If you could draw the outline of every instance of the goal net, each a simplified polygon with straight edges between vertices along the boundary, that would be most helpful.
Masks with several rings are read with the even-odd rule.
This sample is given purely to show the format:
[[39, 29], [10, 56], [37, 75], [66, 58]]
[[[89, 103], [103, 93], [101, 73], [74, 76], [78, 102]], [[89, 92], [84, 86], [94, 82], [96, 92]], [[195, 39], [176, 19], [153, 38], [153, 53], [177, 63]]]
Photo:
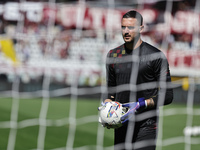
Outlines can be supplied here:
[[[114, 150], [114, 131], [103, 128], [98, 122], [98, 108], [102, 101], [102, 95], [107, 91], [106, 84], [106, 56], [109, 50], [121, 45], [123, 41], [121, 34], [121, 19], [123, 14], [129, 10], [134, 9], [140, 12], [144, 19], [144, 31], [141, 36], [143, 40], [153, 45], [164, 52], [169, 62], [170, 70], [172, 78], [172, 84], [170, 85], [174, 90], [174, 99], [172, 104], [159, 108], [159, 129], [157, 141], [157, 150], [177, 149], [192, 150], [198, 150], [200, 146], [200, 47], [200, 19], [200, 1], [196, 0], [172, 0], [168, 1], [156, 0], [140, 0], [136, 1], [126, 0], [122, 1], [116, 0], [100, 1], [102, 0], [59, 1], [51, 0], [44, 2], [21, 1], [17, 2], [0, 2], [0, 99], [1, 103], [0, 110], [0, 149], [15, 150], [30, 149], [45, 150], [43, 149], [62, 150], [107, 150]], [[137, 144], [140, 148], [148, 143]], [[144, 88], [149, 85], [144, 84], [139, 88]], [[133, 147], [128, 145], [127, 149]]]

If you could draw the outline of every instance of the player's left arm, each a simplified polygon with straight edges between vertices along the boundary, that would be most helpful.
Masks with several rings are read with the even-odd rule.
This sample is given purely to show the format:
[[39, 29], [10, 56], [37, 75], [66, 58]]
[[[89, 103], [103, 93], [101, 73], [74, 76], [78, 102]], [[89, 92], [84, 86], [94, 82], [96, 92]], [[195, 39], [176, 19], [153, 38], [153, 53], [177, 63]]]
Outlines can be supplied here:
[[[171, 86], [171, 78], [169, 66], [168, 61], [164, 53], [160, 52], [159, 58], [153, 61], [154, 70], [156, 78], [157, 78], [157, 82], [159, 86], [159, 90], [157, 95], [155, 96], [154, 96], [148, 100], [148, 106], [151, 107], [154, 103], [154, 106], [160, 105], [158, 106], [167, 105], [171, 103], [172, 103], [173, 97], [173, 89], [169, 86]], [[162, 98], [162, 96], [164, 93], [164, 98]], [[159, 98], [159, 103], [158, 101]]]

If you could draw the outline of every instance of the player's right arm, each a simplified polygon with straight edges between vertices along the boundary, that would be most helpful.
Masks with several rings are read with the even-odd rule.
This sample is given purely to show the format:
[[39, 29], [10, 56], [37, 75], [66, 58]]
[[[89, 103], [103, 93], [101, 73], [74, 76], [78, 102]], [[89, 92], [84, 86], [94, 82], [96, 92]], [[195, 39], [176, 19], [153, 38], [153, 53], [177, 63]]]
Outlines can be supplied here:
[[[112, 102], [114, 100], [110, 99], [106, 99], [105, 98], [104, 103], [108, 102]], [[112, 96], [110, 97], [114, 99], [114, 96]]]
[[104, 103], [107, 102], [115, 101], [115, 97], [116, 93], [115, 94], [116, 84], [115, 68], [114, 66], [115, 66], [113, 62], [112, 51], [111, 49], [107, 55], [106, 62], [106, 79], [107, 87], [107, 91], [104, 98]]

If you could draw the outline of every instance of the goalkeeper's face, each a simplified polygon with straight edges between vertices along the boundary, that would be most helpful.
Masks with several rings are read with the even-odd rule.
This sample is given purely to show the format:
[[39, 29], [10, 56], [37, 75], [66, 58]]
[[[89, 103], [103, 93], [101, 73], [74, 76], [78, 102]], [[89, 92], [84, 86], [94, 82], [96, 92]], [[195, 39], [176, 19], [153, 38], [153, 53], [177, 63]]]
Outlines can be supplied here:
[[123, 18], [122, 21], [121, 25], [122, 33], [123, 38], [126, 43], [132, 43], [130, 42], [134, 43], [135, 40], [140, 38], [140, 34], [142, 31], [143, 26], [140, 26], [136, 18]]

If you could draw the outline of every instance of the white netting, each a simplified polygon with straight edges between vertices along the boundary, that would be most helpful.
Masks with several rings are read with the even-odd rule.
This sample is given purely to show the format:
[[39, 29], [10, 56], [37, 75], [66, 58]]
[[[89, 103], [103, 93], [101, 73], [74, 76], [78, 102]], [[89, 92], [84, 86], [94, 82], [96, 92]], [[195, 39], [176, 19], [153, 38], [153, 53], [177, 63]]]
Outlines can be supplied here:
[[[175, 105], [160, 108], [159, 130], [157, 144], [157, 150], [176, 149], [194, 150], [200, 148], [200, 117], [199, 102], [200, 92], [200, 64], [199, 9], [200, 1], [196, 0], [188, 1], [173, 0], [169, 1], [149, 0], [140, 0], [134, 2], [130, 0], [122, 1], [117, 0], [99, 1], [89, 1], [81, 0], [76, 2], [58, 3], [54, 0], [45, 2], [28, 2], [24, 1], [1, 3], [0, 6], [0, 78], [0, 100], [2, 104], [0, 116], [0, 126], [1, 142], [0, 149], [15, 150], [20, 149], [36, 149], [40, 150], [44, 149], [67, 150], [75, 149], [79, 150], [98, 149], [113, 149], [113, 131], [104, 130], [98, 123], [98, 114], [97, 107], [100, 103], [101, 99], [101, 94], [107, 90], [105, 87], [105, 62], [107, 51], [123, 43], [120, 30], [122, 14], [131, 9], [136, 9], [143, 15], [145, 28], [142, 37], [143, 40], [161, 49], [167, 56], [170, 66], [171, 74], [173, 78], [174, 97]], [[151, 84], [144, 84], [132, 89], [141, 89], [152, 86]], [[138, 143], [138, 147], [144, 146], [147, 143]], [[121, 90], [128, 88], [127, 86], [120, 87]], [[133, 145], [125, 145], [128, 149]], [[24, 106], [28, 108], [21, 108]]]

